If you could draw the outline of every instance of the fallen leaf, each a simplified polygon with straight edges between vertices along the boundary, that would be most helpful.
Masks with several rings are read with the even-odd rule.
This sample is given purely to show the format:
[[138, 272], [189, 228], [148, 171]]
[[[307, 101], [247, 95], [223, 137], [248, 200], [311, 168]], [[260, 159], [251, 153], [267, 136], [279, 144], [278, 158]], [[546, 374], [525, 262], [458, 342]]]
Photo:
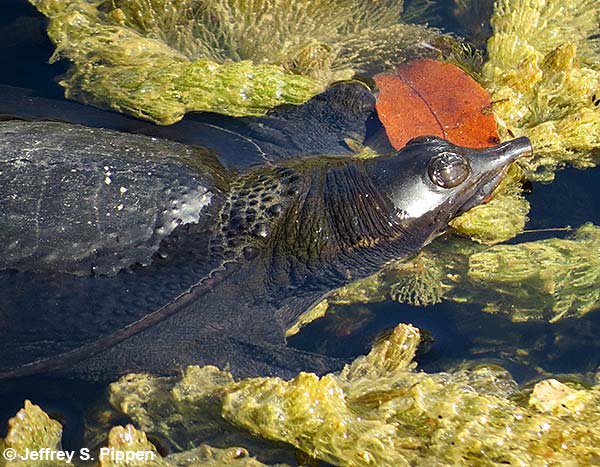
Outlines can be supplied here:
[[435, 135], [445, 138], [458, 145], [470, 147], [485, 147], [494, 145], [500, 142], [495, 119], [491, 111], [491, 100], [489, 94], [472, 78], [462, 70], [452, 64], [426, 59], [400, 65], [394, 74], [382, 74], [375, 77], [379, 92], [376, 108], [392, 146], [397, 149], [402, 148], [411, 138], [421, 135]]

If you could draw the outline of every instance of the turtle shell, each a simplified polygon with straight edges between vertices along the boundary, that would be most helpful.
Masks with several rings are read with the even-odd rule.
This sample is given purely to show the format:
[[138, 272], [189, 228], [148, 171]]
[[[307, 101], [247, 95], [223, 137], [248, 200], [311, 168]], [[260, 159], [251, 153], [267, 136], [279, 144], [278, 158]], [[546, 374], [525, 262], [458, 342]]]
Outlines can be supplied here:
[[155, 138], [61, 123], [8, 121], [0, 123], [0, 169], [3, 181], [0, 190], [3, 208], [0, 212], [0, 269], [40, 272], [64, 272], [79, 275], [114, 275], [123, 269], [136, 264], [148, 265], [164, 240], [179, 226], [201, 223], [202, 217], [213, 211], [209, 207], [221, 193], [227, 190], [226, 173], [212, 152]]

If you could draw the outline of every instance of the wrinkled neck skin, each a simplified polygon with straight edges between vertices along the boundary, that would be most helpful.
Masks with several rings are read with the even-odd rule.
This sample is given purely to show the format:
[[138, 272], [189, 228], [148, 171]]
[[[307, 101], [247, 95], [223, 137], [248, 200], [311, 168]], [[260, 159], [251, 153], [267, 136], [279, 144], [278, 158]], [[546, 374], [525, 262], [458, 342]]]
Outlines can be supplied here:
[[[222, 227], [218, 243], [225, 246], [225, 255], [234, 256], [228, 249], [236, 244], [237, 254], [253, 262], [252, 271], [260, 270], [264, 278], [263, 288], [270, 297], [280, 300], [286, 297], [315, 296], [376, 272], [390, 260], [404, 258], [418, 251], [430, 238], [432, 229], [421, 219], [402, 219], [386, 195], [376, 185], [369, 174], [369, 161], [324, 157], [292, 162], [284, 167], [268, 168], [246, 173], [236, 185], [220, 218], [228, 227]], [[253, 221], [240, 229], [236, 227], [243, 216]]]

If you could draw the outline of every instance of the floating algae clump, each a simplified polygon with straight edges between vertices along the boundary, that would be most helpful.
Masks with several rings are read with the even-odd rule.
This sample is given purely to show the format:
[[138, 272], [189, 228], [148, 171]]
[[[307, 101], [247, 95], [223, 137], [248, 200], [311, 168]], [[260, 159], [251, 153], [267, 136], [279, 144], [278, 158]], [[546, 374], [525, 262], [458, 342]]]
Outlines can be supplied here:
[[157, 0], [29, 0], [51, 20], [48, 32], [57, 48], [53, 58], [67, 57], [73, 64], [61, 83], [65, 88], [67, 97], [124, 112], [162, 124], [175, 123], [188, 111], [212, 111], [236, 116], [264, 114], [267, 110], [284, 103], [300, 104], [321, 91], [331, 82], [349, 78], [358, 70], [386, 67], [406, 56], [432, 53], [431, 40], [440, 36], [438, 31], [422, 26], [399, 24], [404, 2], [396, 0], [385, 0], [375, 3], [364, 0], [341, 1], [305, 0], [179, 0], [175, 1]]
[[574, 0], [567, 3], [559, 0], [498, 0], [491, 22], [495, 34], [488, 41], [489, 58], [483, 69], [483, 77], [495, 103], [493, 109], [499, 123], [499, 129], [503, 138], [513, 135], [527, 135], [535, 148], [535, 157], [524, 165], [538, 180], [549, 181], [553, 179], [555, 169], [566, 162], [582, 169], [595, 165], [600, 151], [600, 107], [597, 100], [600, 95], [600, 44], [597, 36], [600, 17], [600, 3], [595, 0]]
[[[338, 376], [328, 375], [321, 378], [304, 374], [289, 382], [271, 378], [241, 381], [239, 389], [228, 393], [224, 403], [224, 416], [264, 436], [292, 443], [299, 448], [331, 463], [347, 466], [431, 466], [547, 465], [548, 458], [552, 458], [556, 465], [586, 463], [600, 454], [598, 446], [599, 434], [595, 426], [600, 415], [597, 409], [600, 393], [597, 387], [587, 391], [573, 391], [580, 394], [579, 401], [560, 413], [539, 410], [537, 401], [529, 405], [519, 405], [513, 401], [517, 386], [504, 372], [488, 368], [430, 375], [413, 371], [411, 360], [420, 336], [411, 326], [400, 325], [389, 339], [378, 344], [367, 357], [356, 361]], [[585, 413], [583, 424], [578, 419], [579, 413]]]
[[413, 260], [409, 262], [398, 263], [394, 267], [397, 279], [391, 286], [389, 294], [392, 299], [401, 302], [417, 306], [439, 303], [444, 293], [444, 286], [442, 280], [443, 269], [435, 258], [425, 253], [421, 253]]
[[[99, 467], [168, 467], [172, 466], [185, 467], [266, 467], [266, 465], [249, 456], [248, 452], [244, 449], [235, 447], [222, 449], [212, 447], [204, 444], [196, 448], [163, 457], [159, 455], [154, 446], [147, 438], [146, 434], [131, 425], [124, 426], [117, 426], [111, 429], [108, 435], [108, 445], [99, 454]], [[124, 460], [110, 453], [119, 453], [137, 455], [138, 459]], [[286, 467], [284, 464], [279, 467]]]
[[469, 278], [477, 285], [484, 286], [488, 291], [496, 295], [496, 301], [488, 295], [487, 309], [504, 311], [509, 310], [515, 320], [529, 319], [533, 316], [546, 318], [555, 321], [568, 316], [580, 316], [598, 307], [600, 302], [600, 227], [588, 224], [578, 229], [571, 239], [550, 239], [511, 245], [499, 245], [473, 255], [469, 259]]
[[486, 248], [456, 237], [441, 239], [421, 252], [418, 256], [409, 261], [392, 263], [379, 273], [338, 290], [327, 298], [328, 307], [355, 302], [369, 303], [389, 299], [414, 305], [432, 305], [443, 299], [459, 302], [480, 303], [485, 311], [506, 313], [515, 321], [542, 320], [553, 322], [569, 317], [580, 317], [600, 307], [600, 227], [587, 223], [575, 231], [573, 235], [565, 239], [554, 238], [510, 245], [498, 245]]
[[[283, 465], [263, 460], [275, 446], [295, 448], [317, 459], [341, 466], [467, 466], [494, 467], [499, 466], [595, 465], [600, 458], [600, 377], [590, 389], [566, 384], [553, 379], [538, 382], [530, 393], [523, 393], [507, 372], [496, 367], [484, 367], [429, 374], [415, 370], [414, 356], [420, 341], [419, 330], [409, 325], [401, 324], [385, 339], [377, 343], [368, 355], [360, 357], [337, 374], [321, 376], [303, 373], [288, 381], [277, 378], [252, 378], [234, 381], [228, 373], [213, 367], [189, 367], [181, 378], [159, 378], [148, 375], [129, 375], [111, 386], [111, 402], [122, 413], [128, 414], [138, 426], [114, 427], [109, 434], [107, 447], [120, 451], [151, 452], [156, 458], [142, 463], [120, 463], [106, 458], [101, 465], [114, 467], [128, 465], [165, 466], [246, 466]], [[251, 453], [260, 457], [260, 461], [252, 458], [246, 449], [239, 447], [212, 448], [205, 445], [207, 434], [204, 424], [220, 426], [222, 447], [229, 439], [233, 447], [243, 432], [248, 439], [263, 440]], [[161, 457], [140, 428], [167, 437], [178, 437], [181, 452]], [[39, 424], [39, 416], [19, 419], [20, 430], [38, 431], [50, 423], [55, 433], [43, 445], [56, 446], [61, 432], [44, 414], [45, 423]], [[4, 443], [9, 447], [14, 425]]]
[[[529, 399], [519, 392], [516, 384], [504, 370], [489, 367], [432, 374], [414, 371], [413, 357], [420, 340], [419, 331], [410, 325], [399, 325], [388, 338], [379, 342], [367, 356], [359, 357], [339, 374], [320, 376], [304, 373], [289, 381], [273, 378], [253, 378], [232, 382], [222, 378], [220, 390], [215, 386], [214, 408], [227, 420], [261, 437], [288, 444], [318, 459], [340, 466], [495, 466], [500, 465], [545, 466], [550, 458], [555, 465], [591, 465], [600, 453], [599, 409], [600, 386], [585, 389], [568, 386], [554, 380], [542, 381], [536, 385]], [[179, 415], [179, 423], [193, 424], [196, 413], [189, 410], [195, 406], [203, 407], [206, 401], [203, 369], [191, 366], [184, 375], [185, 401], [168, 407], [169, 418], [176, 422], [175, 413]], [[177, 400], [174, 382], [165, 397]], [[113, 386], [114, 398], [127, 386]], [[157, 423], [161, 418], [160, 405], [152, 416]], [[152, 397], [141, 395], [147, 405]]]
[[[6, 438], [0, 442], [0, 447], [4, 453], [4, 458], [10, 466], [22, 466], [33, 465], [37, 462], [39, 464], [39, 460], [28, 463], [23, 460], [27, 455], [28, 450], [37, 450], [47, 449], [55, 451], [60, 450], [61, 443], [62, 429], [60, 423], [52, 419], [38, 406], [26, 400], [23, 408], [14, 417], [9, 420], [8, 432]], [[43, 465], [50, 466], [65, 465], [65, 461], [49, 461]], [[11, 460], [10, 455], [14, 453], [15, 455]], [[9, 452], [9, 457], [5, 457], [7, 452]]]
[[518, 180], [520, 170], [514, 165], [506, 177], [495, 191], [491, 200], [486, 204], [477, 206], [451, 221], [450, 226], [462, 235], [466, 236], [482, 244], [494, 244], [508, 240], [523, 232], [527, 220], [530, 207], [529, 202], [523, 197], [521, 184]]
[[[72, 464], [63, 460], [42, 460], [29, 458], [28, 453], [34, 451], [47, 456], [61, 452], [62, 427], [59, 422], [51, 419], [38, 406], [26, 401], [25, 406], [9, 423], [8, 436], [0, 444], [4, 454], [5, 465], [17, 467], [32, 467], [36, 466], [53, 467], [73, 465], [97, 465], [101, 467], [189, 467], [266, 467], [266, 465], [251, 457], [245, 449], [236, 447], [220, 449], [203, 444], [188, 450], [163, 457], [157, 452], [156, 448], [148, 439], [145, 433], [130, 425], [113, 427], [108, 434], [108, 444], [97, 451], [89, 451], [89, 456], [98, 460], [94, 464], [84, 461], [85, 454], [80, 456], [81, 451], [66, 451], [73, 454]], [[276, 467], [286, 467], [286, 464], [270, 464]], [[15, 459], [8, 458], [14, 453]]]
[[[231, 455], [236, 449], [240, 451], [239, 458], [244, 458], [246, 462], [256, 462], [247, 456], [248, 451], [261, 453], [261, 459], [271, 464], [294, 463], [294, 449], [274, 445], [261, 440], [227, 422], [221, 415], [222, 400], [226, 389], [235, 385], [234, 380], [230, 373], [211, 366], [200, 367], [190, 366], [181, 378], [157, 377], [145, 374], [132, 374], [122, 378], [110, 386], [110, 403], [118, 412], [129, 416], [140, 430], [159, 436], [163, 444], [175, 451], [180, 451], [183, 458], [187, 452], [191, 458], [200, 442], [213, 446], [227, 447], [225, 451], [220, 451], [222, 455]], [[241, 463], [239, 465], [261, 465], [263, 464]], [[216, 450], [205, 445], [201, 449]]]
[[[134, 453], [140, 453], [140, 459], [126, 462], [109, 455], [103, 455], [99, 456], [99, 467], [137, 466], [136, 465], [142, 466], [150, 464], [159, 457], [155, 447], [149, 442], [145, 434], [137, 430], [130, 424], [124, 427], [118, 426], [111, 429], [108, 436], [108, 449], [123, 453], [129, 452]], [[168, 465], [168, 463], [162, 463], [159, 461], [155, 465]]]
[[226, 64], [219, 64], [208, 59], [192, 60], [160, 40], [143, 36], [131, 29], [119, 25], [116, 16], [96, 9], [84, 0], [57, 2], [49, 0], [30, 0], [38, 9], [51, 19], [48, 34], [58, 47], [53, 58], [67, 57], [74, 63], [61, 83], [65, 87], [67, 97], [128, 113], [163, 124], [175, 123], [189, 110], [208, 110], [237, 115], [261, 114], [270, 108], [283, 103], [301, 103], [322, 89], [322, 85], [311, 78], [286, 73], [281, 67], [267, 64], [254, 64], [248, 61]]

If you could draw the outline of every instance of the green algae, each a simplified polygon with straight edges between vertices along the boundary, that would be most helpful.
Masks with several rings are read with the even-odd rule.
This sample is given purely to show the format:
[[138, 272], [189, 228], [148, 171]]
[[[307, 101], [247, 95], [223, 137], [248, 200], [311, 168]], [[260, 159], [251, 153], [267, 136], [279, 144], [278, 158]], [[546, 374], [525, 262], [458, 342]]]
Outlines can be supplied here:
[[522, 175], [519, 167], [515, 165], [509, 171], [506, 177], [495, 191], [489, 203], [477, 206], [451, 221], [449, 225], [457, 232], [479, 243], [490, 245], [508, 240], [523, 232], [527, 221], [530, 208], [529, 202], [524, 198], [521, 179]]
[[389, 290], [389, 295], [392, 300], [417, 306], [428, 305], [441, 302], [445, 289], [442, 279], [443, 270], [437, 260], [430, 255], [423, 253], [418, 255], [415, 259], [407, 263], [400, 263], [395, 266], [396, 281], [391, 284]]
[[[331, 82], [350, 78], [357, 72], [380, 70], [406, 58], [441, 53], [431, 43], [441, 37], [440, 32], [427, 27], [401, 23], [403, 1], [385, 0], [376, 4], [365, 0], [340, 1], [304, 0], [202, 0], [130, 0], [126, 1], [110, 0], [29, 0], [33, 5], [50, 19], [48, 34], [57, 47], [52, 60], [65, 57], [73, 64], [61, 83], [68, 98], [127, 113], [162, 124], [175, 123], [188, 111], [210, 111], [236, 116], [265, 114], [271, 108], [284, 103], [299, 104], [325, 89]], [[451, 48], [457, 41], [447, 36], [439, 47]]]
[[[290, 381], [273, 378], [256, 378], [239, 381], [227, 389], [222, 404], [223, 417], [263, 437], [288, 443], [317, 458], [337, 465], [352, 466], [453, 465], [545, 465], [549, 457], [558, 465], [592, 462], [599, 455], [597, 434], [599, 388], [574, 389], [553, 381], [540, 383], [534, 389], [531, 401], [517, 402], [517, 386], [506, 372], [497, 368], [486, 367], [449, 373], [429, 374], [415, 371], [413, 358], [420, 339], [418, 331], [410, 326], [400, 324], [388, 338], [377, 344], [367, 356], [358, 358], [338, 375], [327, 375], [320, 378], [310, 374], [302, 374]], [[547, 394], [546, 385], [559, 385], [565, 395]], [[542, 404], [552, 400], [563, 411], [551, 410]]]
[[[151, 464], [159, 457], [155, 447], [148, 440], [145, 433], [138, 431], [131, 424], [124, 427], [118, 426], [111, 429], [108, 436], [108, 443], [107, 448], [118, 452], [134, 452], [142, 454], [143, 459], [139, 460], [134, 460], [125, 462], [119, 459], [114, 456], [106, 455], [99, 456], [99, 461], [98, 463], [100, 467], [141, 466]], [[160, 460], [153, 465], [170, 465], [166, 462], [160, 462]]]
[[221, 417], [221, 403], [227, 388], [234, 386], [235, 382], [230, 373], [211, 366], [200, 367], [190, 366], [180, 378], [158, 377], [145, 374], [129, 374], [110, 385], [109, 392], [109, 403], [120, 414], [125, 414], [131, 418], [139, 429], [158, 436], [163, 444], [185, 457], [185, 453], [193, 454], [200, 441], [205, 445], [203, 449], [217, 450], [221, 448], [226, 450], [221, 454], [240, 452], [239, 457], [250, 463], [248, 452], [260, 452], [262, 461], [272, 465], [284, 465], [293, 463], [295, 456], [292, 448], [274, 444], [253, 436], [247, 432], [232, 425]]
[[595, 0], [575, 0], [567, 3], [556, 0], [502, 0], [497, 2], [491, 22], [494, 32], [488, 43], [488, 60], [483, 69], [483, 78], [494, 102], [493, 111], [499, 123], [499, 129], [502, 137], [525, 135], [531, 138], [535, 151], [534, 158], [524, 164], [529, 176], [542, 181], [552, 181], [556, 169], [567, 163], [580, 168], [595, 166], [600, 150], [600, 109], [594, 97], [599, 95], [600, 77], [600, 50], [597, 36], [600, 6]]
[[492, 247], [485, 247], [452, 237], [437, 242], [408, 262], [394, 263], [385, 268], [382, 272], [339, 290], [330, 295], [327, 300], [327, 307], [355, 302], [369, 303], [392, 299], [414, 305], [429, 305], [437, 303], [443, 299], [463, 303], [477, 303], [487, 312], [507, 314], [514, 321], [543, 320], [552, 322], [571, 317], [580, 317], [600, 307], [600, 227], [586, 223], [565, 239], [554, 238], [511, 245], [496, 245]]
[[[429, 374], [415, 369], [414, 356], [421, 340], [419, 330], [409, 325], [401, 324], [386, 338], [375, 344], [370, 353], [355, 360], [339, 373], [319, 377], [305, 372], [290, 380], [270, 377], [235, 380], [226, 372], [213, 367], [189, 367], [181, 377], [161, 378], [141, 374], [126, 376], [111, 386], [111, 401], [116, 410], [129, 416], [137, 426], [113, 427], [109, 433], [107, 447], [120, 451], [147, 451], [155, 453], [156, 459], [142, 463], [118, 463], [106, 458], [101, 465], [114, 467], [128, 465], [169, 466], [246, 466], [283, 465], [263, 460], [265, 446], [288, 446], [289, 450], [297, 449], [311, 458], [342, 466], [498, 466], [597, 465], [600, 461], [600, 376], [591, 388], [547, 378], [528, 390], [522, 390], [505, 370], [493, 365]], [[263, 446], [252, 451], [231, 444], [217, 448], [207, 446], [205, 424], [219, 425], [223, 431], [246, 434], [248, 438], [263, 439]], [[178, 438], [181, 452], [160, 456], [144, 432], [158, 429], [164, 434]], [[41, 425], [38, 418], [21, 419], [22, 430], [30, 421], [34, 431], [48, 424], [50, 420], [46, 415]], [[57, 440], [55, 434], [50, 442], [54, 447]]]
[[[187, 466], [194, 467], [266, 467], [266, 465], [251, 457], [245, 449], [236, 447], [222, 448], [216, 448], [203, 444], [196, 448], [162, 457], [158, 453], [155, 447], [147, 438], [146, 434], [130, 424], [124, 427], [120, 426], [113, 427], [108, 434], [107, 454], [103, 456], [101, 450], [99, 456], [99, 467], [106, 467], [163, 467], [178, 466], [183, 467]], [[140, 453], [140, 459], [124, 461], [114, 456], [109, 455], [111, 451], [117, 453]], [[287, 467], [282, 464], [278, 467]]]
[[[150, 378], [146, 375], [133, 374], [123, 378], [111, 385], [109, 401], [111, 405], [135, 420], [138, 427], [147, 432], [160, 433], [169, 444], [180, 450], [192, 448], [191, 439], [210, 439], [225, 428], [214, 409], [215, 403], [221, 396], [221, 388], [234, 382], [231, 375], [209, 366], [201, 368], [191, 367], [181, 381], [175, 382], [170, 378]], [[180, 415], [184, 411], [190, 416], [185, 418]], [[193, 405], [189, 402], [193, 396]]]
[[[14, 417], [9, 420], [7, 436], [0, 443], [0, 447], [2, 451], [9, 450], [16, 455], [14, 459], [7, 459], [5, 455], [3, 460], [7, 461], [7, 465], [18, 467], [24, 467], [41, 462], [39, 460], [29, 463], [24, 459], [27, 455], [27, 450], [33, 450], [38, 451], [46, 448], [53, 451], [60, 450], [61, 444], [62, 428], [59, 422], [53, 420], [38, 406], [26, 400], [23, 408]], [[68, 465], [64, 461], [50, 460], [43, 464], [50, 467], [61, 465], [61, 466]]]
[[588, 224], [579, 228], [570, 239], [551, 239], [522, 243], [515, 245], [499, 245], [473, 255], [469, 259], [468, 278], [478, 287], [484, 285], [488, 292], [486, 308], [491, 311], [509, 311], [515, 320], [525, 320], [535, 316], [552, 321], [567, 317], [578, 317], [598, 308], [600, 304], [600, 227]]
[[264, 63], [257, 64], [247, 61], [221, 65], [207, 58], [192, 60], [160, 40], [142, 36], [134, 30], [119, 25], [110, 14], [101, 12], [85, 1], [56, 2], [44, 0], [32, 0], [33, 5], [51, 19], [48, 34], [57, 46], [53, 60], [66, 56], [73, 64], [62, 82], [67, 97], [124, 112], [162, 124], [169, 124], [181, 119], [185, 112], [193, 110], [210, 110], [236, 115], [262, 114], [272, 107], [284, 103], [302, 103], [323, 89], [322, 85], [311, 78], [287, 73], [281, 67]]
[[[62, 425], [51, 418], [38, 406], [26, 401], [25, 406], [9, 423], [8, 435], [4, 440], [0, 440], [0, 449], [14, 449], [18, 457], [14, 460], [3, 459], [5, 463], [0, 460], [0, 465], [19, 467], [32, 467], [38, 465], [53, 467], [69, 465], [97, 465], [101, 467], [168, 467], [172, 466], [187, 467], [267, 467], [250, 455], [246, 449], [237, 447], [217, 448], [205, 444], [162, 457], [144, 432], [131, 425], [112, 427], [108, 433], [106, 445], [101, 447], [98, 451], [74, 451], [73, 464], [63, 460], [47, 460], [27, 459], [28, 452], [57, 453], [61, 452]], [[92, 464], [86, 461], [87, 456], [98, 460]], [[274, 467], [286, 467], [286, 464], [269, 464]]]

